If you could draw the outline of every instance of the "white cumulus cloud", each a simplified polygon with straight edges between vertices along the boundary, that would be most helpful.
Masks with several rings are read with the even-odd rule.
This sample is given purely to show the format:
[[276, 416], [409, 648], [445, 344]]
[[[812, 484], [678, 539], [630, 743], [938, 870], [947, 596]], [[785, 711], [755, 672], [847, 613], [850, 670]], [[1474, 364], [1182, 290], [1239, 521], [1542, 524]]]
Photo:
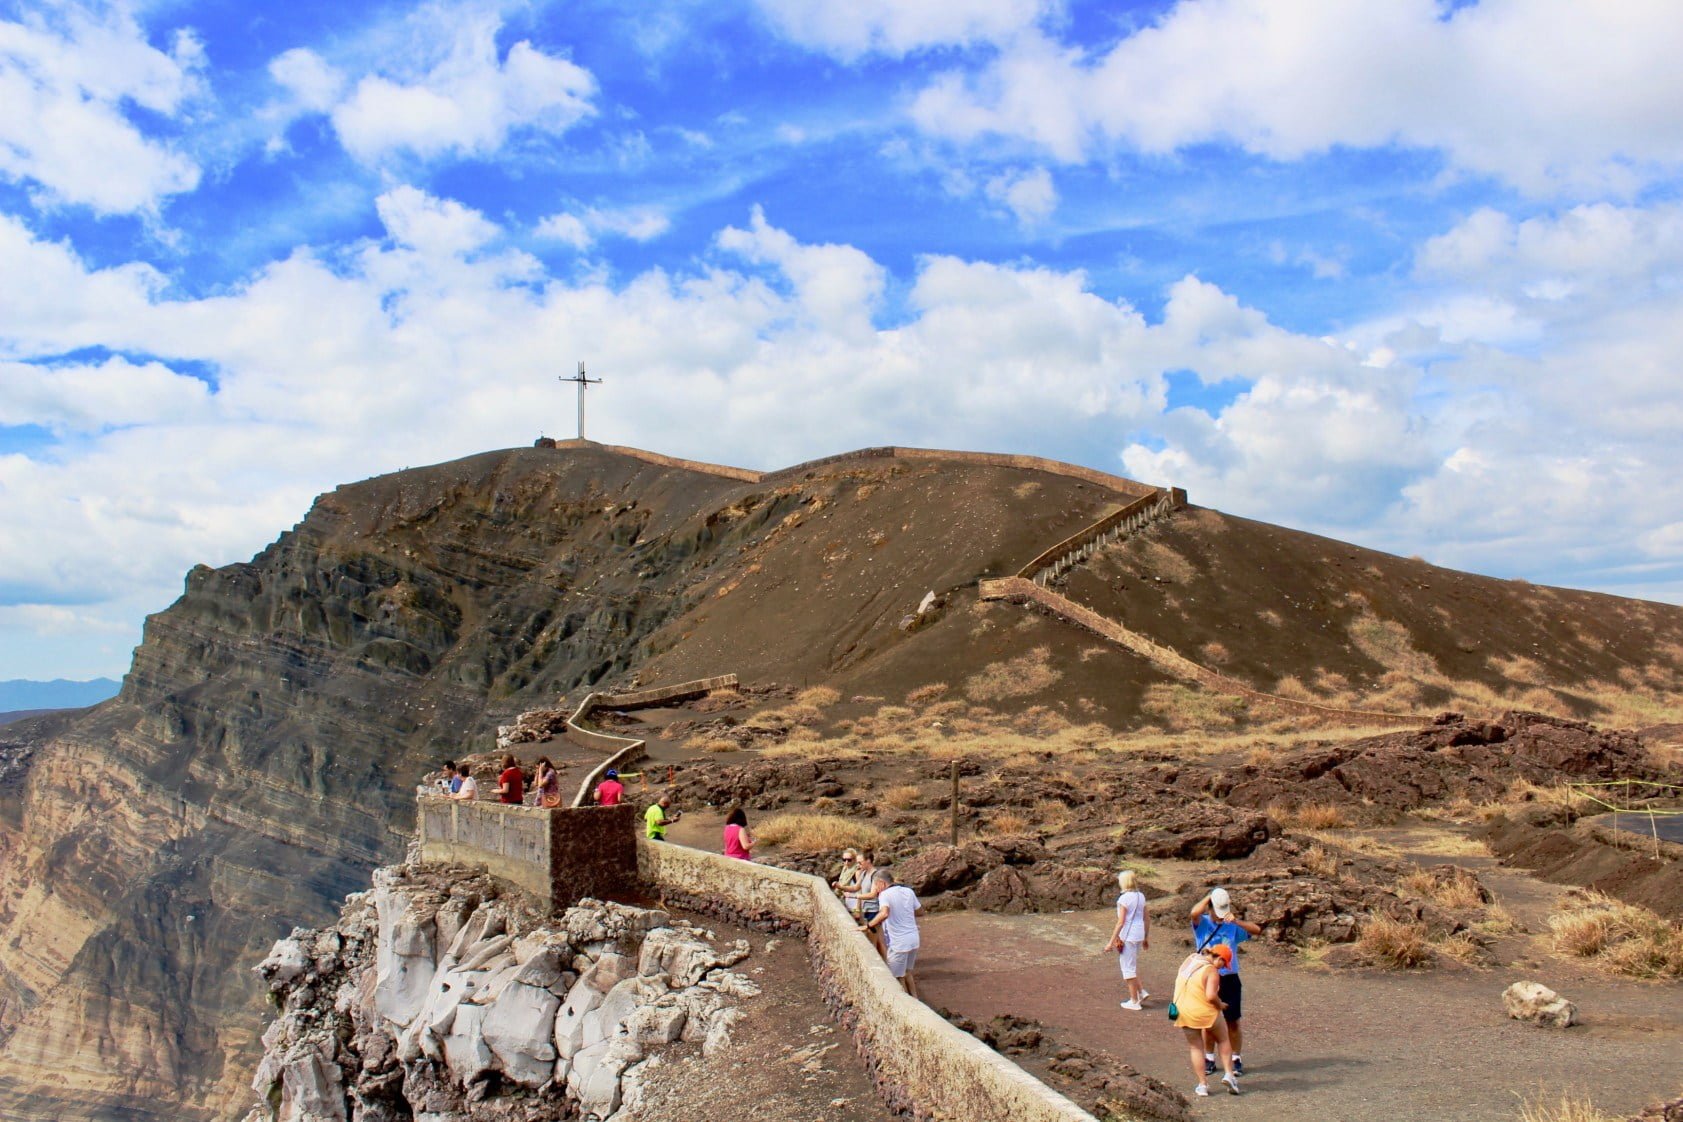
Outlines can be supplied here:
[[1021, 34], [978, 70], [953, 69], [930, 82], [912, 106], [913, 119], [929, 132], [963, 141], [994, 134], [1029, 141], [1065, 162], [1089, 159], [1114, 144], [1161, 154], [1204, 143], [1228, 143], [1265, 157], [1286, 161], [1338, 147], [1402, 146], [1439, 150], [1454, 167], [1503, 179], [1531, 191], [1630, 189], [1683, 164], [1683, 67], [1683, 14], [1664, 0], [1592, 5], [1565, 0], [1492, 0], [1447, 10], [1435, 0], [1180, 0], [1159, 19], [1105, 49], [1089, 52], [1065, 46], [1036, 30]]
[[984, 44], [1007, 40], [1062, 6], [1054, 0], [942, 0], [936, 3], [911, 0], [855, 0], [844, 5], [821, 0], [757, 0], [762, 10], [777, 29], [794, 41], [848, 60], [870, 53], [899, 56], [922, 48]]
[[119, 8], [100, 20], [77, 8], [40, 10], [20, 21], [0, 21], [0, 176], [33, 185], [45, 201], [86, 205], [101, 215], [153, 211], [168, 196], [192, 190], [201, 177], [198, 163], [174, 144], [148, 133], [137, 124], [132, 109], [141, 109], [167, 119], [177, 116], [200, 89], [201, 44], [189, 33], [179, 32], [169, 53], [151, 46], [132, 17]]
[[[392, 153], [408, 153], [421, 157], [486, 154], [502, 147], [512, 131], [527, 129], [559, 134], [595, 111], [596, 81], [588, 71], [565, 58], [548, 54], [522, 39], [500, 56], [495, 39], [498, 21], [470, 14], [453, 28], [445, 56], [418, 74], [371, 73], [361, 76], [330, 112], [334, 127], [345, 149], [362, 162], [376, 163]], [[325, 75], [307, 71], [292, 74], [290, 84], [318, 96], [325, 91]]]

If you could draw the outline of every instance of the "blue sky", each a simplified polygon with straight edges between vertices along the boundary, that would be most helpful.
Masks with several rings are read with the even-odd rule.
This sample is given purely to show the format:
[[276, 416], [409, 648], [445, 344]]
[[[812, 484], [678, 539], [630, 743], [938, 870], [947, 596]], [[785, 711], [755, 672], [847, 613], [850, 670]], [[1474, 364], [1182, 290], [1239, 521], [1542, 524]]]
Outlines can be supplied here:
[[1683, 15], [1669, 2], [1206, 0], [1136, 4], [1046, 0], [688, 2], [214, 5], [178, 1], [124, 5], [0, 4], [0, 679], [121, 673], [145, 615], [169, 604], [191, 564], [243, 560], [303, 515], [313, 495], [347, 480], [571, 431], [573, 399], [554, 381], [582, 357], [607, 382], [591, 394], [593, 437], [743, 465], [769, 468], [855, 446], [889, 442], [1041, 453], [1188, 489], [1195, 502], [1482, 572], [1683, 602], [1683, 497], [1678, 356], [1683, 354]]

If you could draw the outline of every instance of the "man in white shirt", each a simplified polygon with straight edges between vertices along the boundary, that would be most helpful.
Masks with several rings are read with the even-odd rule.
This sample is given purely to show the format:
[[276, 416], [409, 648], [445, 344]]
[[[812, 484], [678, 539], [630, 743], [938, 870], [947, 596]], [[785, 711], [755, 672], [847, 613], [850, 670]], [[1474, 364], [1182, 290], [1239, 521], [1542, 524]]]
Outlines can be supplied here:
[[464, 764], [457, 768], [461, 783], [450, 797], [458, 800], [471, 801], [476, 799], [478, 791], [477, 783], [470, 773], [468, 766]]
[[880, 868], [876, 870], [879, 884], [886, 884], [877, 897], [880, 910], [875, 918], [860, 926], [862, 930], [877, 926], [886, 937], [887, 949], [886, 960], [892, 975], [901, 982], [903, 989], [914, 998], [918, 997], [914, 969], [921, 940], [915, 914], [922, 908], [912, 889], [897, 883], [891, 870]]

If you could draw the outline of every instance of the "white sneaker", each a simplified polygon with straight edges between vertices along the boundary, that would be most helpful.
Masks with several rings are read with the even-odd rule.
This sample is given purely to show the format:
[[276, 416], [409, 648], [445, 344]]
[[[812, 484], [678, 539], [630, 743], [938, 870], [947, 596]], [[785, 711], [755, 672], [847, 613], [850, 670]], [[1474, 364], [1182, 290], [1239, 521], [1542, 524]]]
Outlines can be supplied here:
[[1143, 1003], [1144, 1000], [1149, 998], [1151, 995], [1149, 992], [1142, 989], [1139, 1000]]
[[1237, 1078], [1231, 1074], [1227, 1074], [1223, 1076], [1222, 1081], [1227, 1087], [1228, 1092], [1232, 1095], [1237, 1095], [1241, 1094]]
[[1194, 1090], [1194, 1095], [1201, 1097], [1209, 1097], [1209, 1090], [1207, 1084], [1199, 1083]]
[[1120, 1007], [1126, 1010], [1137, 1011], [1142, 1010], [1143, 1006], [1138, 1001], [1130, 1000], [1120, 1002]]

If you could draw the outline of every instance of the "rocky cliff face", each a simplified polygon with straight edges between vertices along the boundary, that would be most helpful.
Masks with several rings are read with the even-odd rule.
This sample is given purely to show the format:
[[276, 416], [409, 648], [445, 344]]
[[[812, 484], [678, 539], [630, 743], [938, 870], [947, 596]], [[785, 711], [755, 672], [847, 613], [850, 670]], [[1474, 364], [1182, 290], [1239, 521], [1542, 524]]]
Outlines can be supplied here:
[[598, 1121], [633, 1117], [649, 1059], [678, 1041], [698, 1043], [710, 1058], [729, 1046], [740, 1002], [760, 992], [744, 975], [726, 969], [749, 956], [747, 942], [717, 946], [706, 932], [654, 910], [588, 900], [551, 919], [543, 905], [484, 876], [460, 870], [398, 866], [376, 870], [373, 890], [350, 896], [337, 923], [317, 931], [298, 929], [277, 943], [257, 969], [281, 1013], [263, 1034], [264, 1053], [251, 1084], [262, 1100], [245, 1122], [398, 1122], [419, 1116], [443, 1122], [529, 1122], [566, 1116]]

